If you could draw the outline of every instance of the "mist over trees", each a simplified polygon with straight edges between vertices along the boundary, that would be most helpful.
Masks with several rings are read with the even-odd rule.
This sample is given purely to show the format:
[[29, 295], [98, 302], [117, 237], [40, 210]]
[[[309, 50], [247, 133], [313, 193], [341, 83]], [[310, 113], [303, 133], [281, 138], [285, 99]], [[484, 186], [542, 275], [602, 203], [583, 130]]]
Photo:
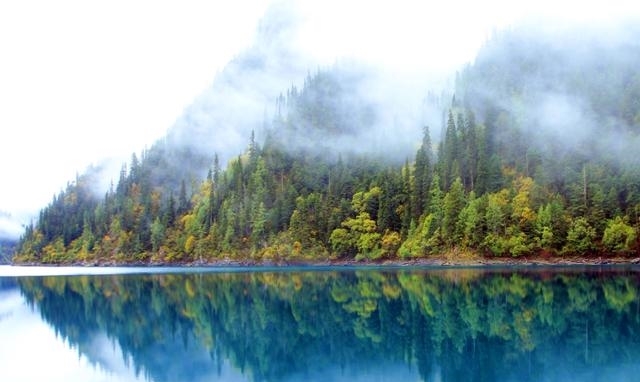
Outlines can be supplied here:
[[15, 249], [16, 242], [7, 240], [0, 239], [0, 264], [9, 264], [11, 261], [12, 256]]
[[[263, 106], [259, 117], [244, 103], [235, 104], [238, 109], [196, 107], [188, 112], [167, 136], [123, 167], [119, 179], [102, 198], [96, 198], [90, 173], [80, 176], [43, 209], [37, 222], [26, 229], [15, 260], [51, 263], [80, 261], [153, 262], [214, 261], [224, 259], [264, 261], [411, 258], [465, 251], [495, 256], [554, 255], [628, 255], [638, 252], [640, 223], [640, 167], [636, 153], [640, 142], [640, 81], [636, 70], [640, 55], [637, 28], [602, 35], [574, 29], [558, 35], [518, 27], [495, 35], [480, 51], [475, 61], [458, 73], [453, 97], [429, 96], [424, 104], [428, 116], [438, 107], [437, 120], [416, 120], [410, 134], [403, 119], [371, 93], [373, 73], [361, 66], [339, 65], [307, 73], [301, 87], [290, 81], [269, 102], [273, 112]], [[234, 105], [234, 86], [255, 86], [259, 94], [261, 73], [270, 73], [258, 50], [239, 57], [219, 81], [226, 81], [218, 98]], [[232, 156], [219, 148], [234, 148], [241, 137], [246, 147]], [[211, 142], [212, 131], [240, 133], [240, 138], [221, 135]]]

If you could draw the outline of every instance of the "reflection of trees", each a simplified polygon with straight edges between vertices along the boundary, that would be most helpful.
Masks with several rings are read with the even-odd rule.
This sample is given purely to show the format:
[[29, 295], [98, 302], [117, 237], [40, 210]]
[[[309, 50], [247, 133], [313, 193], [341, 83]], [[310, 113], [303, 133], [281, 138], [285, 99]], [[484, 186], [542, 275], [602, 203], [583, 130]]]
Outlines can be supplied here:
[[182, 377], [214, 372], [224, 357], [256, 380], [278, 380], [290, 375], [309, 375], [337, 366], [356, 371], [383, 362], [413, 364], [425, 379], [438, 372], [444, 381], [469, 380], [493, 381], [502, 379], [535, 380], [554, 369], [571, 370], [640, 360], [640, 308], [637, 297], [639, 279], [632, 273], [507, 273], [412, 271], [383, 272], [373, 271], [341, 272], [283, 272], [183, 274], [22, 278], [19, 283], [28, 301], [36, 306], [61, 336], [81, 349], [89, 343], [92, 335], [101, 331], [117, 342], [134, 363], [137, 370], [144, 370], [153, 380], [168, 380], [177, 375]]

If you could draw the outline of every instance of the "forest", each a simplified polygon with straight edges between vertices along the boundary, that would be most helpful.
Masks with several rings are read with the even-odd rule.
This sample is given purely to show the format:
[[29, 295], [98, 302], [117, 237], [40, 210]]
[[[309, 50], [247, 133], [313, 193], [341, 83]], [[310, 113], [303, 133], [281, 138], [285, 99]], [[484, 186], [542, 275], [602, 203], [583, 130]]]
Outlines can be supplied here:
[[[474, 62], [458, 72], [452, 96], [442, 96], [432, 103], [443, 106], [440, 126], [416, 126], [423, 137], [399, 161], [396, 148], [370, 150], [363, 146], [376, 129], [381, 106], [359, 98], [358, 85], [367, 75], [335, 66], [309, 74], [301, 87], [292, 86], [275, 99], [276, 108], [246, 139], [247, 149], [236, 157], [221, 160], [216, 153], [198, 154], [186, 147], [174, 148], [168, 139], [159, 141], [123, 166], [119, 178], [105, 194], [96, 197], [94, 173], [81, 174], [41, 210], [38, 220], [26, 228], [12, 261], [19, 263], [213, 263], [226, 260], [275, 263], [297, 261], [310, 263], [330, 260], [371, 261], [426, 258], [443, 254], [517, 258], [525, 256], [638, 256], [640, 245], [640, 78], [637, 69], [640, 47], [600, 41], [559, 41], [513, 29], [494, 36], [480, 51]], [[200, 179], [192, 169], [206, 168]]]

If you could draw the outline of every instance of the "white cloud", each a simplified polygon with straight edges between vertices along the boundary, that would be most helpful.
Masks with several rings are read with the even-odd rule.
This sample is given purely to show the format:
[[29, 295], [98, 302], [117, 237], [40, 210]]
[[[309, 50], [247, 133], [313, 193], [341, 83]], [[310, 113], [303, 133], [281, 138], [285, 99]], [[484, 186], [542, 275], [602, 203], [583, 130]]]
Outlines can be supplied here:
[[0, 163], [3, 186], [0, 190], [0, 210], [9, 210], [16, 216], [33, 214], [89, 164], [113, 156], [125, 159], [164, 134], [182, 111], [213, 79], [215, 75], [235, 53], [250, 42], [256, 22], [266, 7], [266, 1], [248, 0], [218, 2], [202, 1], [114, 1], [106, 2], [26, 0], [0, 3], [0, 115]]
[[[0, 190], [0, 209], [9, 211], [24, 224], [80, 171], [106, 157], [126, 159], [163, 135], [189, 103], [207, 87], [229, 59], [249, 44], [258, 21], [269, 4], [267, 0], [110, 1], [106, 2], [25, 0], [0, 2], [0, 166], [3, 186]], [[472, 59], [477, 50], [493, 31], [518, 20], [535, 16], [572, 21], [604, 22], [640, 13], [637, 2], [622, 0], [581, 2], [577, 8], [575, 4], [548, 0], [516, 2], [502, 0], [430, 2], [405, 0], [335, 0], [321, 1], [293, 1], [305, 21], [296, 40], [299, 49], [315, 58], [320, 65], [333, 63], [338, 57], [351, 57], [384, 67], [387, 72], [416, 73], [426, 76], [450, 70]]]
[[0, 215], [0, 239], [14, 239], [20, 236], [24, 230], [21, 223], [17, 221], [9, 216]]

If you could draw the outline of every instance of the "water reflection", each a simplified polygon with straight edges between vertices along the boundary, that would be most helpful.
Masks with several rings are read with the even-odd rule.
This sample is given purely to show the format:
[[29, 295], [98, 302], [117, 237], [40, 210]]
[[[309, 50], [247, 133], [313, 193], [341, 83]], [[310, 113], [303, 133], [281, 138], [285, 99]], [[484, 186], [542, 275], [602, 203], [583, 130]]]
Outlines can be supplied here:
[[[371, 380], [511, 381], [610, 380], [633, 380], [640, 370], [640, 306], [638, 298], [639, 275], [629, 269], [612, 268], [606, 271], [543, 271], [530, 272], [462, 270], [430, 271], [419, 270], [379, 271], [270, 272], [44, 277], [26, 277], [17, 279], [23, 297], [61, 337], [91, 363], [106, 369], [125, 367], [134, 375], [153, 381], [202, 380]], [[121, 362], [116, 364], [106, 349], [121, 349]]]
[[26, 306], [18, 290], [0, 292], [0, 373], [3, 381], [97, 381], [138, 381], [144, 379], [138, 379], [131, 370], [120, 362], [120, 368], [117, 362], [121, 355], [115, 353], [113, 347], [104, 347], [105, 354], [109, 352], [115, 362], [108, 368], [102, 367], [92, 360], [91, 356], [85, 355], [70, 347], [54, 334], [49, 326], [41, 320], [39, 315]]

